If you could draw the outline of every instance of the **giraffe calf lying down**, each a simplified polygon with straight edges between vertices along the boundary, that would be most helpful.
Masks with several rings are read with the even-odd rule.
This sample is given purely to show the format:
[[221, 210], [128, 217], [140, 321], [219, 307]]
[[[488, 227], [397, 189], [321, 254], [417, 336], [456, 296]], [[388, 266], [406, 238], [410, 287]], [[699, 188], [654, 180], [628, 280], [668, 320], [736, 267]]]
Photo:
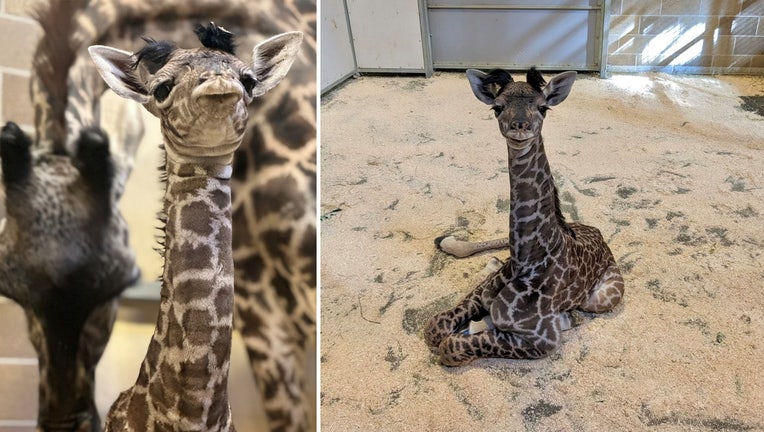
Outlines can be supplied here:
[[[560, 342], [562, 330], [570, 327], [570, 312], [577, 310], [599, 313], [611, 310], [619, 303], [624, 291], [623, 279], [608, 246], [597, 228], [575, 223], [567, 223], [561, 213], [558, 194], [545, 153], [541, 130], [547, 110], [565, 100], [569, 94], [576, 76], [576, 72], [565, 72], [556, 76], [547, 84], [539, 72], [532, 68], [527, 75], [527, 82], [514, 82], [509, 73], [499, 69], [486, 73], [476, 70], [467, 70], [467, 76], [474, 94], [481, 101], [491, 106], [498, 120], [500, 132], [505, 137], [509, 155], [510, 197], [510, 258], [499, 266], [455, 307], [432, 318], [425, 329], [425, 341], [446, 366], [464, 365], [477, 358], [490, 357], [532, 359], [544, 357], [556, 349]], [[467, 330], [470, 322], [485, 319], [490, 324], [479, 329]]]

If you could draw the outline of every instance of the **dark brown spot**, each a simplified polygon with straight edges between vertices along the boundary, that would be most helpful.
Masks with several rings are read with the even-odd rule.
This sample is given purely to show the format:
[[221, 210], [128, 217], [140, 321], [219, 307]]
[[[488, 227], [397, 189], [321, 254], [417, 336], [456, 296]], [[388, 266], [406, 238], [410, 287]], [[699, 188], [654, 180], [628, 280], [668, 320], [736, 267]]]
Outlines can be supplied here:
[[210, 326], [212, 322], [212, 316], [208, 311], [204, 310], [190, 309], [183, 314], [183, 328], [186, 329], [185, 342], [193, 346], [202, 346], [209, 345], [211, 341]]
[[174, 369], [168, 362], [164, 362], [159, 365], [162, 386], [166, 393], [179, 395], [183, 393], [183, 390], [176, 371]]
[[285, 303], [285, 310], [290, 315], [298, 303], [293, 291], [295, 289], [289, 281], [277, 272], [271, 280], [271, 285], [275, 292]]
[[305, 214], [306, 203], [304, 195], [293, 178], [287, 176], [283, 176], [272, 179], [262, 187], [253, 191], [253, 198], [257, 217], [262, 218], [267, 215], [278, 214], [282, 219], [295, 220], [300, 218]]
[[219, 318], [233, 314], [233, 301], [231, 295], [219, 295], [214, 299], [216, 312]]
[[286, 254], [285, 249], [290, 243], [292, 233], [291, 230], [284, 231], [270, 230], [261, 234], [261, 240], [267, 249], [267, 255], [273, 260], [279, 260], [286, 265], [289, 265], [290, 261], [288, 256]]
[[175, 298], [175, 302], [182, 304], [188, 304], [194, 301], [202, 300], [207, 297], [208, 293], [207, 289], [198, 289], [198, 288], [202, 282], [195, 279], [187, 279], [180, 282], [175, 282], [174, 292]]
[[231, 200], [230, 193], [226, 191], [217, 189], [210, 192], [209, 198], [216, 207], [218, 209], [222, 211], [223, 210], [230, 208]]
[[296, 101], [292, 99], [290, 94], [285, 93], [278, 105], [267, 113], [267, 118], [273, 128], [274, 134], [278, 140], [293, 149], [301, 148], [307, 142], [315, 137], [315, 126], [310, 122], [300, 116], [299, 111], [299, 107]]
[[182, 271], [193, 269], [206, 269], [210, 267], [210, 259], [212, 255], [209, 247], [205, 245], [187, 245], [181, 249], [173, 248], [173, 255], [178, 261], [177, 267]]
[[212, 232], [212, 228], [210, 224], [210, 214], [206, 204], [201, 202], [191, 202], [186, 208], [181, 211], [181, 228], [185, 231], [190, 231], [201, 236], [209, 236]]
[[165, 337], [165, 345], [170, 348], [183, 348], [184, 335], [181, 329], [181, 325], [178, 321], [173, 306], [171, 306], [166, 316], [168, 323], [168, 328]]
[[132, 393], [129, 403], [129, 410], [127, 410], [127, 424], [143, 424], [149, 416], [149, 412], [148, 403], [144, 394]]
[[238, 250], [244, 247], [251, 245], [251, 231], [248, 224], [246, 212], [246, 203], [242, 204], [239, 204], [234, 210], [232, 217], [232, 244], [233, 250]]
[[248, 280], [259, 281], [261, 277], [264, 266], [264, 262], [262, 258], [258, 255], [252, 255], [242, 259], [237, 260], [236, 264], [236, 268], [244, 272], [245, 276]]
[[[240, 314], [242, 318], [240, 321], [241, 327], [241, 333], [245, 334], [249, 337], [253, 336], [259, 339], [266, 347], [270, 347], [270, 340], [264, 335], [263, 330], [267, 328], [267, 324], [264, 323], [260, 314], [254, 313], [250, 310], [241, 310]], [[255, 352], [250, 352], [250, 358], [254, 355], [259, 358], [264, 358], [268, 355]]]

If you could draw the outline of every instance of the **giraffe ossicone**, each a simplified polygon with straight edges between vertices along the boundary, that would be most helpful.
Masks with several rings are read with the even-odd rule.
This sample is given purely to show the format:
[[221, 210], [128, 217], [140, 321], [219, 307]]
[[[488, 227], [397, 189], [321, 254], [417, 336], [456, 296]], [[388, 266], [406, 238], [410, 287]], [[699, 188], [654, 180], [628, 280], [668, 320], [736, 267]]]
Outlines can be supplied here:
[[165, 235], [165, 259], [160, 310], [155, 331], [135, 385], [121, 394], [111, 409], [106, 422], [106, 430], [127, 430], [140, 431], [171, 427], [178, 430], [234, 431], [227, 392], [233, 311], [233, 272], [230, 181], [233, 153], [242, 142], [248, 117], [247, 105], [277, 85], [288, 72], [301, 44], [302, 32], [288, 32], [267, 39], [254, 47], [252, 64], [248, 65], [233, 55], [227, 31], [211, 24], [196, 31], [204, 46], [196, 49], [182, 49], [169, 42], [148, 40], [146, 46], [135, 54], [103, 46], [90, 46], [89, 51], [104, 81], [120, 96], [137, 101], [159, 118], [166, 152], [167, 188], [164, 201]]
[[[480, 283], [455, 308], [432, 317], [425, 329], [425, 341], [445, 366], [459, 366], [484, 357], [527, 359], [544, 357], [557, 348], [561, 339], [561, 332], [571, 326], [571, 314], [577, 310], [599, 313], [612, 310], [621, 300], [624, 290], [623, 280], [612, 253], [598, 229], [578, 223], [567, 223], [561, 211], [558, 194], [545, 152], [541, 132], [544, 118], [549, 107], [557, 105], [568, 97], [576, 76], [576, 72], [564, 72], [554, 77], [547, 84], [539, 72], [532, 68], [528, 73], [525, 82], [514, 82], [509, 73], [502, 70], [494, 70], [488, 73], [476, 70], [467, 70], [467, 77], [473, 92], [478, 99], [491, 107], [507, 144], [510, 188], [510, 220], [508, 241], [483, 242], [492, 247], [508, 245], [511, 254], [508, 260]], [[478, 250], [459, 244], [459, 253], [470, 254]], [[470, 322], [485, 320], [487, 325], [475, 326]]]

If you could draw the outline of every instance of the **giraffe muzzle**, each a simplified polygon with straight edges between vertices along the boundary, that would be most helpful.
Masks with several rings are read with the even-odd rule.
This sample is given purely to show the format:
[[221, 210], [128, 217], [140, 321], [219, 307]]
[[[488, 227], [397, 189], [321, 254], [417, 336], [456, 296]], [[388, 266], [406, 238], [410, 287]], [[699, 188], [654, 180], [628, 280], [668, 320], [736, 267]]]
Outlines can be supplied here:
[[239, 99], [243, 99], [243, 89], [241, 84], [223, 76], [216, 76], [206, 80], [195, 88], [192, 93], [192, 98], [199, 103], [206, 99], [215, 101], [219, 103], [229, 102], [233, 104]]

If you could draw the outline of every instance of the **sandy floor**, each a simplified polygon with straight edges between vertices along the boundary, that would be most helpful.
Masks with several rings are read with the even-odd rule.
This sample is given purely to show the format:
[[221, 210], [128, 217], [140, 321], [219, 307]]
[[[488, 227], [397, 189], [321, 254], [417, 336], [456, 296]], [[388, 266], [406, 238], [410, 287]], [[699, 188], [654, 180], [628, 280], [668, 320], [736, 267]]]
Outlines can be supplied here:
[[462, 73], [441, 73], [428, 80], [421, 77], [363, 77], [324, 97], [321, 108], [322, 285], [321, 298], [321, 424], [324, 431], [481, 430], [486, 431], [541, 430], [764, 430], [764, 289], [764, 224], [764, 117], [742, 110], [740, 96], [764, 95], [764, 77], [685, 77], [661, 75], [615, 76], [608, 80], [580, 75], [569, 98], [547, 115], [543, 136], [567, 218], [600, 227], [620, 265], [627, 283], [625, 299], [614, 312], [596, 316], [564, 334], [562, 348], [548, 358], [534, 361], [480, 360], [460, 369], [439, 366], [423, 342], [422, 327], [432, 315], [452, 306], [471, 289], [490, 254], [457, 260], [434, 249], [433, 238], [449, 232], [475, 241], [507, 235], [508, 184], [506, 148], [490, 109], [475, 99]]

